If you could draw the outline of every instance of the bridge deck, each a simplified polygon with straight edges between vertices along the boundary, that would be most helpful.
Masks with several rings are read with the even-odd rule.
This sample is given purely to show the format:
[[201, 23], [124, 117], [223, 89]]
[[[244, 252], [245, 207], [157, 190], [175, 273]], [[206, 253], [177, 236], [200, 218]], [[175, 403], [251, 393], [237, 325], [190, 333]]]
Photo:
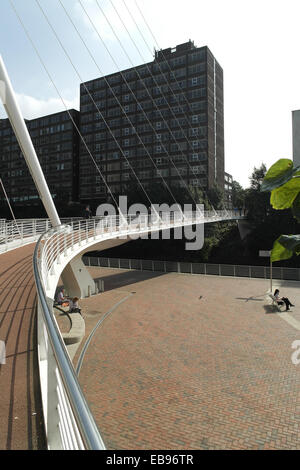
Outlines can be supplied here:
[[43, 419], [40, 395], [39, 377], [36, 350], [36, 292], [33, 273], [32, 260], [34, 245], [32, 244], [0, 255], [0, 340], [6, 343], [6, 364], [0, 366], [0, 388], [1, 392], [0, 409], [0, 450], [42, 449], [46, 448], [43, 426]]

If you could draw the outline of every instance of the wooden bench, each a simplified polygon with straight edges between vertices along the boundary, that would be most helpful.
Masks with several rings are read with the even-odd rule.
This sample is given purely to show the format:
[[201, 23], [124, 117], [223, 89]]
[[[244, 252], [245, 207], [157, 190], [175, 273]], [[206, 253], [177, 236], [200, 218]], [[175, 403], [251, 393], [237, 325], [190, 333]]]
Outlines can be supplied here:
[[278, 302], [276, 298], [273, 294], [268, 293], [270, 294], [268, 294], [272, 301], [272, 305], [275, 305], [280, 313], [281, 311], [280, 307], [285, 305], [284, 301], [279, 300]]

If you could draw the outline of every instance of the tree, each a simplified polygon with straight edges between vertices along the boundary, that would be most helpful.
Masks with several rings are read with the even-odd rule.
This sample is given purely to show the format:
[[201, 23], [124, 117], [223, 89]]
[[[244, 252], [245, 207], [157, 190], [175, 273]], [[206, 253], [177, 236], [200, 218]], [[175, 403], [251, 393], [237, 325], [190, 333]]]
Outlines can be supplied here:
[[220, 187], [219, 185], [215, 183], [212, 188], [207, 191], [207, 195], [209, 200], [210, 206], [217, 210], [222, 209], [225, 207], [225, 203], [224, 192]]
[[262, 184], [267, 171], [266, 165], [263, 162], [259, 168], [254, 167], [252, 174], [249, 179], [250, 179], [250, 185], [251, 189], [258, 191], [260, 190]]
[[245, 191], [241, 185], [236, 181], [234, 180], [232, 183], [232, 204], [234, 208], [241, 208], [245, 206]]
[[266, 166], [263, 162], [259, 168], [254, 167], [252, 174], [249, 179], [250, 179], [250, 188], [245, 190], [245, 206], [248, 212], [248, 218], [254, 221], [255, 224], [260, 224], [265, 221], [270, 214], [270, 210], [271, 208], [268, 195], [260, 191], [265, 176], [267, 171]]

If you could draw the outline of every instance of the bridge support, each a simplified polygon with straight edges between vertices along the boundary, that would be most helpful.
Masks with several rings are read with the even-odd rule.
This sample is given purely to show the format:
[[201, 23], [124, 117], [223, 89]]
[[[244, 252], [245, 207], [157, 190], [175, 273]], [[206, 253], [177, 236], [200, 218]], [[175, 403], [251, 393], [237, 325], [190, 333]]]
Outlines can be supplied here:
[[[53, 227], [59, 227], [61, 222], [51, 195], [29, 133], [16, 98], [15, 94], [4, 63], [0, 54], [0, 98], [3, 103], [5, 109], [26, 162], [40, 197]], [[64, 280], [66, 288], [71, 296], [86, 297], [89, 292], [95, 293], [95, 284], [87, 270], [80, 259], [75, 258], [65, 269]]]
[[71, 261], [65, 268], [61, 275], [62, 280], [65, 288], [69, 296], [72, 297], [84, 298], [96, 293], [96, 285], [93, 279], [85, 266], [82, 261], [82, 254], [80, 254]]
[[247, 220], [239, 220], [238, 223], [238, 227], [241, 240], [244, 240], [254, 229], [254, 224]]
[[26, 125], [20, 109], [11, 83], [5, 66], [1, 56], [0, 57], [0, 97], [16, 137], [25, 159], [28, 167], [46, 211], [54, 228], [62, 224], [61, 223], [42, 170]]

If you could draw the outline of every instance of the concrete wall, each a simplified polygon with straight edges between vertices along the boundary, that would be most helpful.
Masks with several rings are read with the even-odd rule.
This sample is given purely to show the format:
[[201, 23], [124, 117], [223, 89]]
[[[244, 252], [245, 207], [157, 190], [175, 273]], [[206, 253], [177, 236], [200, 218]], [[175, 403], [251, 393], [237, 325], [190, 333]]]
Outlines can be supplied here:
[[294, 166], [299, 165], [300, 165], [300, 110], [297, 110], [292, 112], [292, 116], [293, 136], [293, 158]]

